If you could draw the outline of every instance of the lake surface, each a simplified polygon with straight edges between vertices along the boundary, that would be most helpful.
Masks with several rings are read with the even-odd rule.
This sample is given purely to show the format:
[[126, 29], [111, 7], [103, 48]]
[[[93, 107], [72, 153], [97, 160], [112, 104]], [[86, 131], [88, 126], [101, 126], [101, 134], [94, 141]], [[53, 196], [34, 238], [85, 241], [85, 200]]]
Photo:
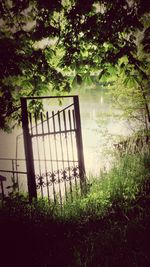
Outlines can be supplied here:
[[[85, 165], [87, 174], [98, 175], [101, 169], [105, 168], [109, 168], [110, 163], [109, 160], [109, 156], [105, 154], [106, 150], [108, 149], [112, 150], [113, 141], [110, 137], [117, 136], [126, 136], [130, 134], [130, 130], [126, 121], [118, 121], [114, 118], [110, 116], [107, 117], [107, 119], [103, 120], [103, 114], [106, 113], [110, 114], [112, 111], [112, 101], [107, 95], [105, 89], [95, 88], [91, 89], [83, 90], [76, 90], [73, 94], [79, 94], [81, 121], [83, 141], [84, 151]], [[23, 139], [21, 134], [22, 130], [20, 129], [16, 129], [10, 134], [3, 133], [1, 130], [0, 135], [0, 158], [16, 158], [16, 145], [17, 147], [18, 158], [24, 158]], [[12, 162], [8, 161], [0, 160], [0, 169], [12, 169]], [[25, 165], [22, 161], [20, 164], [20, 170], [25, 170]], [[25, 178], [22, 178], [22, 185], [26, 184]], [[21, 136], [17, 138], [18, 134]]]

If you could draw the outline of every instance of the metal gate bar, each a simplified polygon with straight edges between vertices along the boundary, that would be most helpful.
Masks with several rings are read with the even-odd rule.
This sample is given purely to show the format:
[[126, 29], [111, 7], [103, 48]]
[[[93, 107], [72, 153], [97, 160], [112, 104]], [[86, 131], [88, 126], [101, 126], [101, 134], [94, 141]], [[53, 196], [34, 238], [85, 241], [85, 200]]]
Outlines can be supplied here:
[[[81, 194], [86, 193], [85, 169], [84, 163], [83, 150], [79, 104], [78, 96], [60, 96], [58, 97], [33, 97], [21, 98], [22, 114], [22, 120], [26, 160], [28, 180], [29, 197], [30, 201], [37, 196], [37, 190], [40, 190], [42, 198], [46, 194], [49, 201], [53, 198], [54, 204], [58, 200], [61, 206], [65, 198], [66, 202], [69, 196], [72, 201], [73, 197], [73, 186], [77, 196], [79, 192], [78, 179], [80, 183]], [[27, 101], [34, 99], [38, 100], [56, 98], [69, 98], [73, 97], [73, 103], [56, 112], [52, 111], [51, 116], [47, 110], [46, 115], [41, 112], [39, 118], [38, 118], [36, 113], [34, 113], [34, 121], [32, 114], [28, 112]], [[37, 172], [37, 168], [36, 159], [38, 162], [38, 174]], [[43, 159], [41, 159], [41, 154], [43, 154]], [[47, 159], [47, 154], [51, 158]], [[36, 154], [35, 151], [35, 143], [36, 145]], [[52, 194], [50, 193], [52, 188]], [[50, 165], [47, 163], [50, 162]]]
[[21, 98], [22, 119], [22, 123], [24, 140], [24, 145], [26, 162], [27, 174], [28, 188], [29, 196], [29, 200], [31, 203], [33, 198], [37, 198], [37, 194], [35, 177], [35, 173], [33, 157], [32, 141], [31, 140], [29, 130], [29, 122], [28, 117], [27, 102], [26, 98]]

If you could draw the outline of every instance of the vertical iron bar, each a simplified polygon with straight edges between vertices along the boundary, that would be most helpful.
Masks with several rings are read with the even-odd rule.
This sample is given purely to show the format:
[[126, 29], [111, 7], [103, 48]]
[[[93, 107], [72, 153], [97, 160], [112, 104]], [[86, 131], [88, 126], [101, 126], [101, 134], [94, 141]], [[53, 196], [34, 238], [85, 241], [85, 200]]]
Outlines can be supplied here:
[[14, 192], [16, 190], [15, 186], [16, 187], [15, 175], [14, 170], [15, 172], [14, 161], [12, 158], [12, 172], [13, 170], [12, 175], [13, 189]]
[[46, 155], [45, 145], [44, 138], [45, 140], [44, 135], [44, 129], [43, 118], [43, 114], [41, 111], [41, 117], [42, 131], [43, 136], [42, 140], [43, 146], [44, 157], [45, 171], [46, 175], [45, 173], [46, 177], [46, 184], [47, 188], [48, 200], [50, 201], [49, 186], [47, 174], [47, 170]]
[[[75, 162], [75, 158], [73, 146], [73, 139], [72, 132], [70, 132], [71, 142], [72, 153], [73, 163]], [[73, 129], [71, 121], [71, 115], [70, 110], [68, 110], [68, 114], [69, 122], [70, 130], [74, 130]]]
[[[74, 151], [73, 140], [73, 136], [72, 132], [70, 132], [71, 142], [72, 153], [73, 163], [73, 167], [75, 168], [76, 167], [75, 164], [75, 158]], [[70, 110], [68, 110], [68, 114], [69, 122], [70, 130], [73, 130], [71, 119], [71, 114]], [[76, 195], [78, 195], [78, 190], [77, 189], [78, 187], [77, 182], [77, 178], [75, 175], [75, 181]]]
[[62, 208], [62, 197], [61, 193], [60, 180], [60, 173], [58, 161], [58, 154], [57, 149], [56, 136], [55, 131], [56, 133], [55, 120], [54, 111], [52, 111], [53, 126], [54, 132], [54, 139], [55, 147], [56, 157], [57, 167], [58, 179], [59, 189], [60, 203]]
[[73, 122], [74, 129], [76, 129], [76, 125], [75, 114], [75, 110], [73, 108], [72, 112]]
[[29, 114], [29, 118], [30, 126], [31, 136], [33, 133], [33, 129], [32, 120], [32, 116], [30, 112]]
[[33, 158], [32, 142], [31, 139], [29, 132], [28, 118], [27, 105], [27, 101], [25, 98], [21, 98], [22, 119], [22, 123], [24, 140], [24, 144], [26, 161], [27, 172], [28, 186], [29, 196], [29, 200], [31, 203], [33, 198], [37, 198], [36, 184], [35, 179], [35, 174]]
[[64, 159], [63, 146], [62, 141], [61, 124], [60, 117], [60, 113], [58, 110], [58, 122], [60, 135], [59, 133], [60, 137], [60, 141], [61, 151], [62, 162], [63, 168], [63, 177], [65, 188], [65, 195], [67, 201], [67, 192], [66, 181], [66, 177], [64, 177], [65, 173]]
[[[40, 178], [40, 180], [42, 176], [41, 171], [41, 161], [40, 157], [39, 144], [38, 136], [37, 136], [36, 137], [37, 150], [38, 158], [38, 162], [39, 168]], [[36, 113], [34, 113], [35, 125], [35, 131], [36, 135], [39, 135], [38, 134], [38, 129], [37, 118]], [[43, 199], [43, 188], [41, 184], [40, 188], [41, 186], [41, 195]]]
[[[73, 127], [72, 128], [74, 129], [75, 132], [76, 127], [75, 115], [74, 110], [73, 108], [72, 113], [73, 123]], [[75, 175], [75, 182], [76, 192], [77, 197], [78, 195], [78, 187], [77, 178]], [[75, 134], [75, 133], [74, 131], [74, 136]], [[71, 118], [70, 117], [70, 119], [71, 119]]]
[[[70, 191], [71, 200], [73, 200], [72, 195], [72, 189], [71, 176], [70, 169], [69, 158], [68, 143], [67, 134], [65, 133], [66, 146], [67, 156], [68, 165], [69, 177]], [[67, 129], [66, 118], [66, 114], [64, 109], [63, 111], [63, 115], [64, 123], [64, 128], [66, 132]]]
[[[48, 136], [49, 149], [50, 155], [51, 168], [51, 172], [52, 174], [54, 170], [53, 170], [52, 155], [51, 141], [50, 138], [50, 132], [49, 117], [48, 112], [47, 110], [46, 116], [48, 131], [49, 135]], [[56, 195], [54, 182], [52, 182], [53, 188], [54, 203], [56, 204]]]
[[[16, 153], [15, 157], [16, 155], [15, 160], [15, 165], [16, 171], [18, 171], [18, 165], [19, 167], [18, 162], [18, 144], [19, 136], [17, 136], [16, 139]], [[19, 178], [18, 173], [16, 173], [17, 187], [19, 193]]]
[[81, 127], [80, 110], [79, 105], [79, 101], [78, 96], [74, 96], [73, 98], [74, 104], [75, 113], [76, 131], [75, 130], [76, 134], [77, 150], [78, 159], [79, 163], [79, 172], [81, 188], [81, 194], [85, 194], [86, 192], [86, 186], [85, 169], [84, 158], [83, 149], [82, 136]]

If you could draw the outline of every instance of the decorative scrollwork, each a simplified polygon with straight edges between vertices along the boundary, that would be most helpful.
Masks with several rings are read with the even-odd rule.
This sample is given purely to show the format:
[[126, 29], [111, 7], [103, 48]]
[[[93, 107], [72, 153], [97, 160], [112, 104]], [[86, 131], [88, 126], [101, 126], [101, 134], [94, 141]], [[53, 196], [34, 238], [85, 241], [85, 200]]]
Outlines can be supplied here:
[[36, 179], [37, 189], [44, 187], [53, 185], [54, 184], [58, 184], [65, 181], [71, 181], [71, 180], [79, 178], [79, 168], [78, 166], [75, 166], [71, 167], [67, 167], [64, 169], [57, 170], [52, 172], [43, 173], [42, 175], [36, 175]]
[[37, 184], [37, 189], [42, 188], [40, 187], [45, 187], [46, 185], [43, 175], [38, 175], [36, 176]]

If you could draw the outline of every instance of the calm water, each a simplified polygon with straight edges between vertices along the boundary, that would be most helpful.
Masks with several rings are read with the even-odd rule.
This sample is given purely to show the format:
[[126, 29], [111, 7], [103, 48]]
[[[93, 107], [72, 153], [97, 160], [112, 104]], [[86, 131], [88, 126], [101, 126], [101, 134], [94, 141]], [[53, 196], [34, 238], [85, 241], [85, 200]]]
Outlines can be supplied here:
[[[75, 91], [76, 94], [79, 94], [81, 118], [83, 141], [85, 162], [86, 170], [87, 174], [91, 173], [94, 174], [99, 174], [100, 170], [101, 169], [109, 167], [109, 159], [104, 152], [108, 149], [112, 149], [112, 142], [110, 136], [120, 135], [123, 136], [129, 135], [130, 131], [126, 122], [120, 121], [116, 121], [113, 117], [108, 116], [104, 124], [103, 119], [103, 113], [110, 113], [112, 110], [112, 104], [111, 99], [108, 99], [104, 90], [96, 89], [88, 89], [86, 90], [81, 90]], [[17, 129], [11, 134], [7, 134], [0, 131], [0, 159], [5, 157], [10, 158], [16, 158], [16, 137], [21, 133], [21, 129]], [[18, 139], [18, 157], [24, 158], [23, 141], [21, 135]], [[11, 169], [12, 162], [0, 161], [0, 169]], [[22, 162], [20, 165], [20, 169], [24, 170], [26, 165]], [[22, 184], [23, 186], [27, 183], [22, 175]]]

